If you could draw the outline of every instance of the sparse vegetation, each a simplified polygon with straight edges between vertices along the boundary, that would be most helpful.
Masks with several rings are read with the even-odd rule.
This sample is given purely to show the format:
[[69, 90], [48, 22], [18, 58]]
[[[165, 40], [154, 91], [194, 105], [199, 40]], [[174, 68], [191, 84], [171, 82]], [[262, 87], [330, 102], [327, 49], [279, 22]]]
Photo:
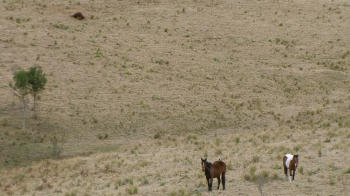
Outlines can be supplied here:
[[350, 174], [350, 168], [349, 168], [343, 173], [347, 174]]
[[4, 127], [8, 126], [8, 120], [7, 119], [3, 119], [1, 125]]
[[68, 30], [69, 28], [69, 26], [62, 24], [54, 24], [53, 26], [56, 28], [64, 30]]
[[259, 162], [260, 158], [259, 156], [253, 156], [252, 161], [254, 163], [255, 163]]
[[126, 192], [130, 195], [134, 195], [138, 193], [138, 188], [135, 186], [131, 186], [127, 188], [126, 187]]
[[[156, 195], [208, 195], [206, 181], [198, 159], [204, 156], [213, 162], [219, 158], [227, 163], [226, 190], [213, 190], [213, 195], [257, 195], [271, 190], [275, 195], [309, 195], [312, 189], [313, 194], [343, 195], [348, 175], [347, 155], [349, 151], [350, 104], [349, 51], [350, 40], [345, 29], [349, 29], [349, 7], [338, 1], [244, 1], [173, 1], [169, 0], [119, 1], [47, 1], [2, 0], [0, 4], [0, 22], [3, 32], [0, 37], [0, 107], [0, 195]], [[32, 65], [41, 65], [47, 79], [45, 90], [38, 93], [37, 97], [25, 96], [25, 114], [21, 102], [13, 98], [13, 90], [5, 84], [12, 80], [13, 74], [22, 67], [26, 72]], [[300, 161], [295, 183], [290, 185], [283, 172], [282, 159], [286, 153], [300, 154]], [[27, 119], [25, 129], [21, 131], [23, 114], [31, 115], [37, 112], [40, 118]], [[70, 17], [75, 11], [82, 11], [86, 18], [80, 21]], [[29, 95], [32, 87], [28, 85]]]
[[299, 173], [303, 175], [304, 175], [304, 170], [302, 166], [301, 165], [298, 169]]
[[9, 86], [14, 90], [15, 94], [19, 98], [22, 103], [23, 107], [23, 122], [22, 126], [24, 130], [25, 129], [26, 121], [26, 95], [31, 94], [33, 95], [34, 105], [34, 111], [35, 113], [36, 109], [38, 95], [44, 88], [47, 80], [45, 75], [42, 70], [40, 66], [30, 67], [29, 71], [21, 70], [14, 73], [14, 84], [10, 83]]
[[28, 82], [30, 86], [30, 92], [33, 96], [34, 104], [33, 111], [34, 109], [34, 114], [36, 115], [37, 108], [37, 104], [38, 94], [42, 91], [44, 90], [47, 80], [45, 73], [43, 72], [41, 67], [39, 66], [33, 66], [35, 67], [31, 67], [28, 72]]
[[240, 138], [238, 137], [235, 138], [235, 143], [238, 144], [239, 144], [240, 140]]
[[10, 83], [10, 87], [14, 90], [15, 94], [20, 100], [22, 104], [23, 110], [23, 119], [22, 128], [25, 129], [26, 125], [26, 96], [30, 93], [29, 82], [29, 77], [27, 72], [23, 70], [22, 70], [15, 72], [13, 77], [14, 83], [15, 84]]
[[255, 167], [251, 167], [250, 172], [249, 174], [245, 174], [244, 177], [245, 180], [248, 181], [253, 182], [257, 187], [261, 195], [263, 195], [263, 186], [268, 183], [272, 181], [277, 179], [278, 177], [275, 176], [275, 175], [272, 177], [269, 176], [269, 172], [265, 171], [263, 171], [259, 174], [256, 174], [256, 167], [254, 166]]

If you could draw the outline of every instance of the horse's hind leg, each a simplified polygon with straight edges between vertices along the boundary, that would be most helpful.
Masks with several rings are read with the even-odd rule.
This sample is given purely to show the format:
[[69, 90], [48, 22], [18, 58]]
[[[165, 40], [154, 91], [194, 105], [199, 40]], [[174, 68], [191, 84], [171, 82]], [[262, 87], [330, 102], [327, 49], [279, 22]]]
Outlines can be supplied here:
[[220, 185], [220, 176], [217, 177], [218, 181], [218, 185], [217, 189], [219, 189]]
[[283, 159], [283, 164], [282, 162], [283, 166], [285, 175], [288, 177], [288, 171], [287, 173], [288, 168], [286, 166], [286, 162], [287, 158], [285, 156]]
[[284, 172], [287, 177], [288, 175], [287, 169], [288, 170], [286, 166], [284, 166]]
[[222, 181], [223, 190], [225, 190], [225, 172], [223, 172], [221, 177]]

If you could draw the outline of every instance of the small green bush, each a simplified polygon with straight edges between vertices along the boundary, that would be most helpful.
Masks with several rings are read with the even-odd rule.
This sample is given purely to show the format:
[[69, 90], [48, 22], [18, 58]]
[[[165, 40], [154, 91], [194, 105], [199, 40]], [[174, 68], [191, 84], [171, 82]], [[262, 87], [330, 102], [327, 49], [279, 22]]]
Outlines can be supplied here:
[[343, 173], [347, 174], [350, 174], [350, 168], [349, 168]]

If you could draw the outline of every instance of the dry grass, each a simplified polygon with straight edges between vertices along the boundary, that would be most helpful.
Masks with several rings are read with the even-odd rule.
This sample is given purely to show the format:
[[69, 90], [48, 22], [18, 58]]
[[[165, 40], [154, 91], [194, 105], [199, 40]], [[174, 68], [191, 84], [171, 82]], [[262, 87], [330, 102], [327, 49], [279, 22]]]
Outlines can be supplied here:
[[[156, 139], [150, 138], [136, 139], [131, 143], [125, 144], [113, 152], [93, 154], [88, 156], [55, 160], [40, 161], [25, 167], [3, 169], [0, 193], [11, 195], [30, 195], [34, 194], [39, 195], [108, 195], [208, 195], [205, 177], [201, 170], [200, 158], [206, 151], [210, 161], [217, 159], [214, 136], [222, 141], [220, 145], [225, 146], [220, 157], [230, 165], [227, 174], [227, 190], [213, 190], [219, 195], [230, 195], [234, 194], [249, 195], [271, 195], [275, 194], [284, 195], [292, 194], [307, 195], [315, 193], [322, 194], [342, 195], [349, 184], [350, 177], [348, 173], [348, 157], [339, 156], [340, 152], [345, 153], [350, 149], [332, 150], [332, 144], [323, 145], [324, 152], [327, 156], [318, 157], [316, 148], [312, 148], [313, 144], [318, 142], [318, 138], [307, 136], [304, 131], [297, 130], [294, 136], [300, 138], [298, 144], [309, 150], [300, 152], [300, 167], [297, 173], [295, 182], [290, 184], [284, 175], [281, 167], [275, 167], [281, 164], [281, 159], [275, 155], [282, 155], [286, 152], [279, 152], [277, 147], [281, 145], [281, 141], [287, 146], [292, 146], [296, 144], [289, 140], [282, 140], [289, 130], [270, 131], [271, 135], [275, 135], [282, 131], [284, 133], [272, 140], [265, 146], [262, 141], [258, 141], [256, 145], [248, 141], [252, 134], [242, 131], [234, 133], [229, 129], [212, 132], [207, 135], [196, 136], [198, 143], [188, 140], [188, 136], [178, 136], [176, 141], [166, 139]], [[245, 138], [239, 146], [231, 141], [235, 137]], [[251, 161], [254, 153], [258, 153], [260, 158], [258, 162]], [[319, 130], [320, 137], [327, 135], [327, 131]], [[137, 149], [135, 153], [131, 153], [132, 149]], [[213, 186], [216, 187], [216, 180]], [[205, 143], [202, 147], [200, 143]]]
[[[227, 191], [219, 191], [218, 195], [259, 195], [261, 191], [266, 195], [308, 195], [313, 194], [341, 195], [349, 192], [349, 166], [350, 126], [349, 28], [350, 7], [345, 1], [307, 0], [281, 1], [271, 0], [257, 1], [150, 0], [128, 1], [97, 0], [47, 1], [1, 0], [0, 5], [0, 94], [0, 195], [207, 195], [204, 175], [200, 172], [200, 156], [208, 156], [210, 161], [219, 157], [229, 163]], [[21, 105], [14, 97], [8, 85], [14, 71], [22, 67], [27, 68], [35, 64], [42, 66], [48, 77], [47, 88], [39, 99], [39, 118], [30, 120], [27, 130], [21, 130]], [[291, 185], [285, 180], [279, 167], [283, 153], [299, 153], [302, 168], [297, 174], [297, 181]], [[258, 189], [254, 182], [243, 180], [254, 166], [256, 175], [267, 173], [270, 179], [276, 176], [278, 180], [270, 180]], [[82, 22], [69, 16], [79, 10], [87, 17]], [[66, 157], [60, 160], [52, 160], [53, 157]]]

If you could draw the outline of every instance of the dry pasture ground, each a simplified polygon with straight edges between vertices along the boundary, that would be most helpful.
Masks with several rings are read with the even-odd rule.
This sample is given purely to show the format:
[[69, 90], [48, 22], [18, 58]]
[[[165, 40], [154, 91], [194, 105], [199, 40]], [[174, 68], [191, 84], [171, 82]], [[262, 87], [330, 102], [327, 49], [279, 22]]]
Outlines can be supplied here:
[[[345, 0], [251, 0], [247, 1], [229, 0], [73, 0], [69, 1], [53, 0], [1, 0], [0, 5], [0, 195], [208, 195], [204, 175], [200, 169], [200, 157], [207, 155], [211, 162], [221, 156], [230, 166], [227, 176], [227, 190], [212, 192], [219, 195], [259, 195], [258, 186], [253, 182], [257, 175], [265, 174], [269, 181], [262, 188], [264, 195], [345, 195], [349, 192], [350, 102], [350, 35], [350, 3]], [[47, 74], [48, 81], [46, 89], [40, 96], [38, 119], [31, 118], [32, 112], [28, 112], [28, 129], [21, 130], [21, 105], [8, 86], [14, 71], [39, 64]], [[283, 153], [300, 153], [300, 167], [294, 184], [288, 184], [280, 167]], [[80, 10], [87, 18], [80, 21], [69, 16]], [[63, 159], [52, 160], [53, 153], [58, 148]], [[60, 140], [56, 148], [51, 142], [54, 135]], [[28, 97], [28, 107], [32, 108], [32, 99]]]
[[[87, 156], [57, 160], [46, 160], [24, 167], [8, 169], [1, 170], [0, 195], [91, 195], [105, 195], [109, 196], [120, 195], [212, 195], [260, 195], [258, 184], [251, 180], [255, 176], [266, 175], [268, 180], [262, 187], [263, 195], [346, 195], [349, 190], [350, 176], [344, 173], [349, 163], [349, 156], [344, 156], [344, 149], [349, 149], [341, 143], [345, 130], [337, 130], [330, 143], [322, 140], [328, 137], [329, 132], [320, 129], [316, 132], [297, 130], [290, 135], [280, 131], [263, 131], [256, 133], [242, 131], [233, 133], [233, 130], [218, 130], [218, 131], [200, 136], [193, 134], [186, 137], [178, 136], [171, 136], [158, 139], [146, 139], [132, 140], [132, 143], [121, 145], [119, 149], [108, 153], [99, 153]], [[220, 157], [227, 163], [228, 168], [226, 176], [226, 190], [216, 190], [217, 183], [215, 179], [212, 194], [208, 193], [204, 174], [201, 170], [201, 156], [208, 156], [211, 162]], [[295, 152], [300, 154], [300, 164], [296, 175], [296, 179], [291, 185], [282, 170], [282, 157], [285, 152]], [[283, 139], [288, 136], [288, 140]]]

